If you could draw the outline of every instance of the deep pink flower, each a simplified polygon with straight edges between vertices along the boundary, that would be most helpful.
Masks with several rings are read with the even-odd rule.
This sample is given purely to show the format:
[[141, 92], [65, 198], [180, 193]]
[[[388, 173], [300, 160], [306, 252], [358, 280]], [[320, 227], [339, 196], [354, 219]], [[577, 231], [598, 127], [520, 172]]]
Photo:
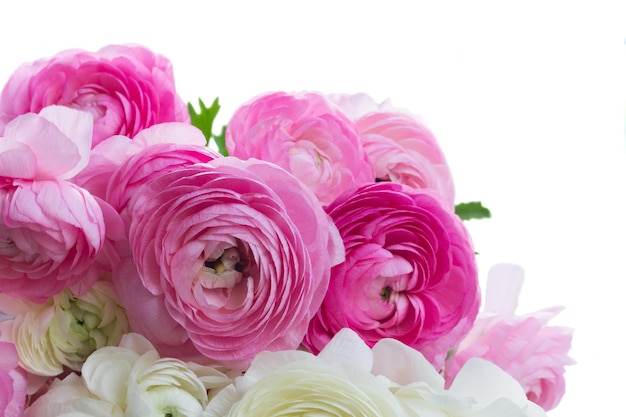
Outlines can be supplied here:
[[331, 95], [331, 100], [337, 104], [355, 121], [363, 146], [373, 165], [377, 180], [397, 182], [416, 188], [430, 188], [441, 194], [450, 207], [453, 207], [455, 196], [453, 178], [437, 139], [421, 120], [414, 115], [392, 106], [388, 101], [378, 104], [366, 94], [361, 93], [350, 96], [346, 95]]
[[69, 50], [61, 52], [52, 57], [24, 64], [15, 71], [0, 94], [0, 135], [6, 124], [19, 115], [31, 112], [36, 113], [49, 105], [61, 105], [86, 111], [92, 114], [94, 122], [93, 141], [94, 146], [104, 139], [117, 134], [133, 137], [141, 130], [157, 123], [174, 121], [189, 122], [189, 116], [185, 104], [175, 91], [172, 66], [168, 59], [141, 46], [123, 45], [111, 45], [94, 52], [79, 50]]
[[469, 359], [479, 357], [488, 360], [503, 369], [516, 379], [524, 389], [529, 399], [548, 411], [557, 406], [565, 392], [564, 367], [575, 363], [568, 354], [571, 347], [573, 329], [567, 327], [551, 326], [547, 323], [563, 309], [554, 307], [523, 315], [514, 315], [523, 279], [524, 271], [520, 266], [509, 264], [502, 264], [493, 266], [489, 273], [484, 311], [479, 314], [472, 328], [446, 363], [445, 368], [445, 376], [448, 383], [452, 381], [459, 370]]
[[279, 92], [260, 96], [245, 104], [236, 111], [229, 123], [226, 133], [226, 143], [229, 154], [243, 159], [256, 158], [274, 163], [292, 173], [312, 190], [323, 204], [328, 204], [341, 193], [355, 186], [375, 181], [373, 168], [358, 138], [356, 127], [337, 107], [332, 105], [323, 95], [316, 93], [299, 93], [293, 94]]
[[15, 345], [12, 343], [0, 341], [0, 408], [2, 417], [22, 417], [26, 399], [26, 386], [27, 384], [25, 371], [18, 366], [18, 354]]
[[[141, 280], [146, 289], [156, 297], [163, 297], [168, 314], [185, 329], [197, 349], [209, 358], [221, 361], [238, 368], [245, 368], [256, 354], [263, 350], [294, 349], [300, 344], [310, 319], [320, 305], [328, 284], [330, 267], [342, 259], [343, 250], [336, 230], [314, 195], [289, 173], [271, 163], [255, 160], [243, 161], [230, 157], [216, 159], [206, 164], [200, 164], [163, 174], [143, 186], [129, 205], [131, 216], [129, 240]], [[146, 314], [144, 321], [152, 321], [152, 328], [160, 325]]]
[[478, 311], [480, 299], [474, 251], [468, 234], [460, 219], [448, 210], [437, 194], [429, 190], [415, 190], [396, 183], [383, 182], [364, 186], [343, 195], [326, 209], [337, 226], [345, 245], [346, 260], [332, 269], [329, 289], [320, 310], [312, 321], [305, 340], [305, 346], [317, 352], [343, 327], [354, 329], [371, 347], [382, 338], [394, 338], [422, 352], [426, 358], [437, 366], [441, 366], [447, 352], [469, 329]]

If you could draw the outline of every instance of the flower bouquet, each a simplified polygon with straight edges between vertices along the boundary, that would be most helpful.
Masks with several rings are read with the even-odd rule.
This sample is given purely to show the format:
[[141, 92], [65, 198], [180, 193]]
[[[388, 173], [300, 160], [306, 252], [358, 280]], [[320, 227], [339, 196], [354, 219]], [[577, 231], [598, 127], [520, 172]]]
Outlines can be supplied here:
[[503, 264], [492, 267], [482, 304], [474, 246], [463, 222], [490, 215], [479, 202], [456, 204], [451, 172], [435, 136], [416, 115], [365, 95], [275, 92], [262, 94], [241, 105], [223, 129], [213, 126], [220, 102], [185, 104], [176, 92], [172, 66], [167, 58], [138, 45], [112, 45], [95, 52], [71, 50], [18, 67], [4, 87], [0, 97], [0, 380], [0, 408], [5, 416], [297, 416], [302, 415], [357, 416], [540, 416], [557, 405], [565, 391], [563, 372], [570, 363], [571, 329], [548, 324], [560, 308], [550, 308], [526, 315], [515, 314], [524, 271], [517, 265]]

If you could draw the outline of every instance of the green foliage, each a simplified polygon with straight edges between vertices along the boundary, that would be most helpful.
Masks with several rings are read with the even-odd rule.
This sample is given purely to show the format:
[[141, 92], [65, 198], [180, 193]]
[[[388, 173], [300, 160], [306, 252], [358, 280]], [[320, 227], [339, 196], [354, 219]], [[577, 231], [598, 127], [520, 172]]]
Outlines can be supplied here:
[[455, 212], [461, 219], [465, 221], [473, 219], [477, 219], [490, 218], [491, 216], [489, 209], [485, 208], [480, 201], [474, 201], [472, 202], [460, 203], [455, 206]]
[[207, 146], [209, 146], [212, 140], [214, 141], [221, 155], [228, 156], [225, 144], [225, 136], [226, 126], [222, 127], [220, 134], [217, 135], [213, 134], [213, 125], [218, 112], [220, 108], [219, 102], [219, 98], [215, 98], [211, 106], [207, 108], [202, 100], [199, 98], [199, 112], [196, 111], [191, 103], [187, 104], [188, 109], [192, 125], [196, 127], [202, 131], [206, 139]]

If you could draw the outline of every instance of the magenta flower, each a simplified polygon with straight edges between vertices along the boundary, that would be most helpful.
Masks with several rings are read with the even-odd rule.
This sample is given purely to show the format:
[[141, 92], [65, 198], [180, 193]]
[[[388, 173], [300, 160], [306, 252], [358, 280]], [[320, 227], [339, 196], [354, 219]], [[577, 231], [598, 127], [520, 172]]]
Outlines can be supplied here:
[[382, 338], [394, 338], [422, 352], [426, 358], [437, 366], [441, 366], [447, 352], [469, 329], [478, 311], [480, 298], [474, 252], [469, 236], [460, 219], [448, 210], [438, 196], [429, 190], [414, 190], [399, 184], [384, 182], [364, 186], [343, 195], [326, 209], [337, 226], [345, 245], [346, 260], [332, 269], [329, 288], [320, 310], [312, 321], [304, 345], [317, 353], [343, 327], [353, 328], [371, 347]]
[[332, 105], [323, 95], [316, 93], [305, 93], [291, 94], [279, 92], [260, 96], [239, 108], [230, 120], [226, 133], [226, 143], [229, 154], [243, 159], [256, 158], [277, 164], [294, 175], [310, 188], [324, 205], [328, 204], [343, 192], [357, 185], [373, 182], [375, 178], [372, 166], [359, 140], [356, 127], [337, 107]]
[[2, 410], [2, 417], [22, 417], [26, 399], [26, 386], [27, 384], [25, 371], [18, 366], [18, 354], [15, 345], [11, 343], [0, 341], [0, 410]]
[[24, 64], [15, 71], [0, 94], [0, 135], [4, 130], [5, 125], [20, 114], [38, 112], [49, 105], [60, 105], [82, 110], [92, 114], [94, 123], [93, 138], [94, 147], [104, 139], [117, 134], [133, 137], [141, 130], [157, 123], [174, 121], [189, 122], [189, 116], [185, 104], [175, 91], [172, 66], [168, 59], [141, 46], [121, 45], [111, 45], [94, 52], [75, 50], [63, 51], [52, 57]]
[[494, 363], [515, 378], [525, 390], [528, 398], [547, 411], [556, 407], [565, 393], [564, 367], [575, 363], [568, 353], [571, 347], [573, 329], [560, 326], [551, 326], [547, 323], [563, 309], [554, 307], [523, 315], [514, 315], [523, 280], [524, 271], [520, 266], [508, 264], [501, 264], [493, 266], [489, 273], [484, 311], [479, 314], [471, 330], [461, 342], [451, 357], [445, 363], [445, 378], [450, 383], [464, 364], [472, 358], [479, 357]]
[[355, 122], [364, 148], [374, 167], [377, 180], [396, 182], [415, 188], [430, 188], [441, 194], [450, 207], [453, 207], [455, 194], [452, 174], [437, 140], [431, 131], [416, 116], [392, 106], [388, 101], [378, 104], [365, 94], [361, 93], [350, 96], [346, 95], [331, 95], [331, 100], [339, 105]]
[[[207, 357], [244, 369], [258, 352], [266, 350], [294, 349], [299, 345], [306, 331], [309, 320], [318, 309], [327, 288], [331, 266], [342, 260], [343, 250], [336, 230], [314, 195], [289, 173], [270, 163], [256, 160], [242, 161], [229, 156], [164, 174], [147, 183], [130, 203], [131, 221], [129, 239], [141, 281], [147, 290], [156, 297], [162, 296], [169, 315], [186, 330], [195, 347]], [[146, 315], [144, 320], [149, 321], [153, 318]]]

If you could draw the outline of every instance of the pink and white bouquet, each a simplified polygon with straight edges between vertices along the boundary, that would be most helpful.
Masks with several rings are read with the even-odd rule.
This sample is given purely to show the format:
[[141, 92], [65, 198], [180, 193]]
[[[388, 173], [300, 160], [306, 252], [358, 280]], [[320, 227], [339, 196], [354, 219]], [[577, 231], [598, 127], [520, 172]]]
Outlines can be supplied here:
[[548, 324], [559, 307], [519, 316], [515, 312], [523, 271], [515, 265], [498, 265], [492, 269], [482, 312], [476, 253], [464, 221], [490, 215], [479, 203], [456, 204], [451, 172], [435, 136], [418, 117], [387, 102], [378, 104], [367, 95], [274, 92], [260, 95], [241, 106], [217, 135], [213, 125], [219, 105], [216, 99], [208, 109], [201, 100], [199, 112], [177, 95], [170, 60], [143, 47], [112, 45], [95, 52], [71, 50], [18, 67], [2, 90], [0, 97], [0, 405], [2, 416], [221, 416], [258, 415], [466, 416], [541, 416], [558, 404], [565, 391], [564, 374], [573, 330]]

